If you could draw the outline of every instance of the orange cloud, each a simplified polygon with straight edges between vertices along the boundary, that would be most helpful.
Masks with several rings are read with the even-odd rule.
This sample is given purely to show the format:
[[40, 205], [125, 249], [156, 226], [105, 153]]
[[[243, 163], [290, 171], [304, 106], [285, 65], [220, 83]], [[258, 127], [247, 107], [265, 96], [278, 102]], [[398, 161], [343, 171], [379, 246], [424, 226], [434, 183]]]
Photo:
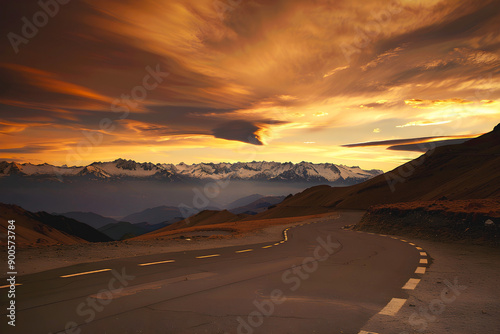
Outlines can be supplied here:
[[457, 105], [472, 104], [473, 102], [468, 100], [457, 98], [452, 98], [454, 99], [434, 100], [430, 100], [414, 99], [404, 100], [405, 104], [416, 108], [425, 108], [445, 106], [453, 105]]

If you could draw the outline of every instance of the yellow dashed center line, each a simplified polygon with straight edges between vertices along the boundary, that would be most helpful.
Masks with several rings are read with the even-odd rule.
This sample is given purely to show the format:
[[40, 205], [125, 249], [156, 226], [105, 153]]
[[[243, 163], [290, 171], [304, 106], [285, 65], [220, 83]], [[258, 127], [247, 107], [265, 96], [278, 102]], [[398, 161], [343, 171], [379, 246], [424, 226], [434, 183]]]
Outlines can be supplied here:
[[253, 251], [253, 249], [244, 249], [246, 250], [241, 250], [234, 252], [237, 253], [241, 253]]
[[428, 264], [428, 260], [426, 259], [420, 259], [420, 262], [418, 263], [423, 264]]
[[273, 246], [274, 245], [270, 245], [266, 246], [261, 247], [263, 248], [269, 248]]
[[138, 264], [138, 266], [146, 266], [159, 264], [168, 263], [175, 262], [175, 260], [165, 260], [167, 261], [163, 261], [148, 263]]
[[393, 299], [379, 312], [379, 314], [393, 316], [399, 311], [406, 301], [406, 299], [395, 298], [391, 298]]
[[417, 250], [422, 250], [424, 249], [420, 247], [416, 247]]
[[417, 267], [416, 271], [414, 272], [417, 274], [425, 274], [426, 270], [426, 267]]
[[425, 252], [420, 252], [420, 255], [423, 256], [427, 256], [427, 253]]
[[201, 256], [195, 257], [199, 259], [207, 258], [216, 257], [220, 256], [220, 254], [212, 254], [210, 255]]
[[409, 290], [414, 290], [420, 281], [420, 279], [410, 278], [408, 282], [402, 287], [402, 289]]
[[277, 243], [273, 244], [276, 246], [280, 244], [279, 242]]
[[89, 274], [102, 272], [111, 271], [111, 269], [100, 269], [102, 270], [98, 270], [86, 272], [72, 274], [60, 276], [61, 278], [65, 278], [77, 276], [85, 275]]

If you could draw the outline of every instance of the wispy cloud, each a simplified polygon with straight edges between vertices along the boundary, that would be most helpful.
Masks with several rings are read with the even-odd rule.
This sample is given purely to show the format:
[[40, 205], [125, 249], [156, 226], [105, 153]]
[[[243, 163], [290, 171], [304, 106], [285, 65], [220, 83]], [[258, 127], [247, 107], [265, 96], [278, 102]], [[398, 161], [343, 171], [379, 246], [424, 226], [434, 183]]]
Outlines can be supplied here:
[[413, 126], [428, 126], [437, 125], [446, 124], [451, 122], [451, 120], [447, 120], [447, 121], [434, 122], [430, 121], [415, 121], [409, 122], [403, 125], [399, 125], [395, 127], [402, 128]]
[[424, 108], [437, 107], [453, 105], [460, 105], [471, 104], [474, 102], [468, 100], [457, 98], [452, 98], [454, 99], [436, 100], [431, 100], [413, 99], [405, 100], [404, 102], [408, 105], [417, 108]]
[[468, 139], [477, 137], [482, 134], [474, 134], [472, 135], [466, 135], [444, 136], [423, 137], [417, 138], [396, 139], [392, 139], [384, 140], [359, 143], [340, 145], [343, 147], [347, 147], [351, 148], [358, 147], [383, 146], [388, 146], [411, 144], [426, 143], [435, 141], [440, 140], [451, 140], [468, 138]]

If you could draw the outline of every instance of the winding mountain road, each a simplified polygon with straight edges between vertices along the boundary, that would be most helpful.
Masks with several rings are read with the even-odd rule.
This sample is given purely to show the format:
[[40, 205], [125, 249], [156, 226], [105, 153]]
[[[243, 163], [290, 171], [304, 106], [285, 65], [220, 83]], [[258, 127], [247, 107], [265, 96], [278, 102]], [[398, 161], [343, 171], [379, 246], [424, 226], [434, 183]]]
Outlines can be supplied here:
[[402, 307], [407, 297], [405, 290], [415, 288], [428, 263], [427, 254], [417, 246], [391, 237], [341, 229], [345, 225], [355, 223], [361, 218], [359, 212], [342, 212], [338, 218], [291, 228], [284, 232], [283, 240], [271, 243], [162, 254], [82, 264], [19, 277], [16, 295], [16, 327], [7, 325], [7, 289], [0, 289], [1, 316], [0, 333], [245, 333], [363, 333], [363, 325], [376, 313], [390, 317]]

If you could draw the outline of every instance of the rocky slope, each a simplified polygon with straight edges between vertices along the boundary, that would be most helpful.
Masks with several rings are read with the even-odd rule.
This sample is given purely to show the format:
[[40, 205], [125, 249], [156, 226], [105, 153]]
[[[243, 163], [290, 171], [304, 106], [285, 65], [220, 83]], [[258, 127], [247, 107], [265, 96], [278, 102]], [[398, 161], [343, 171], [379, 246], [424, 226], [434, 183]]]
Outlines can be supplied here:
[[260, 219], [282, 217], [325, 212], [335, 209], [367, 209], [372, 205], [403, 202], [435, 200], [445, 196], [450, 200], [496, 198], [500, 197], [500, 125], [497, 125], [493, 131], [461, 144], [439, 147], [391, 171], [378, 176], [359, 184], [347, 187], [331, 187], [327, 185], [312, 187], [283, 201], [275, 208], [257, 215]]

